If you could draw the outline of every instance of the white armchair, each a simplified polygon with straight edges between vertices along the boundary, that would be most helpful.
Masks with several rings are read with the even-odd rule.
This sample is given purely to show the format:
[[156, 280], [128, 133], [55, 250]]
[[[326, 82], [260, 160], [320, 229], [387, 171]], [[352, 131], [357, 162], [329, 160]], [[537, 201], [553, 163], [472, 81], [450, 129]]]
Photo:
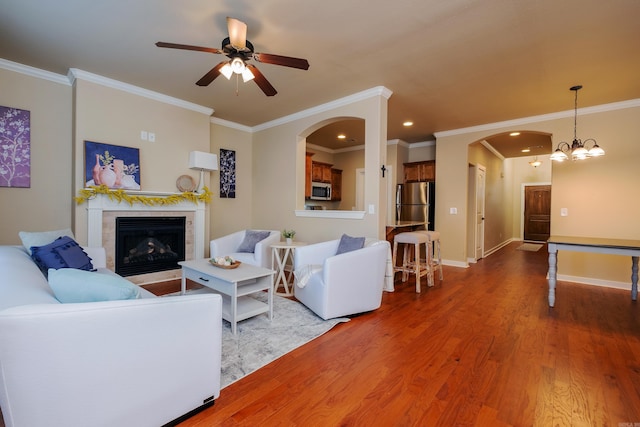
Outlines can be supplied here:
[[271, 268], [272, 262], [272, 252], [271, 245], [278, 243], [280, 240], [280, 231], [276, 230], [251, 230], [254, 231], [270, 231], [268, 237], [256, 243], [254, 252], [238, 252], [239, 247], [243, 242], [248, 230], [242, 230], [210, 241], [210, 257], [229, 256], [244, 263], [267, 268]]
[[295, 298], [325, 320], [332, 318], [375, 310], [380, 307], [381, 303], [388, 254], [390, 249], [388, 241], [368, 239], [363, 248], [337, 255], [336, 253], [340, 240], [328, 241], [296, 248], [294, 261], [297, 283], [295, 287]]

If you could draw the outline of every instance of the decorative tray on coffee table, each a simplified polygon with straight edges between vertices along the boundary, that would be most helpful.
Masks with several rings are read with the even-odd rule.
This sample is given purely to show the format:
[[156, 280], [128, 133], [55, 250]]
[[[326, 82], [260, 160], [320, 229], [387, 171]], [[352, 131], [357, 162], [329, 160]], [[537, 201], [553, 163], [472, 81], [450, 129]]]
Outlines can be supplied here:
[[210, 259], [209, 261], [213, 266], [224, 269], [234, 269], [238, 267], [241, 263], [240, 261], [235, 261], [231, 264], [229, 265], [225, 265], [219, 264], [214, 261], [214, 259]]

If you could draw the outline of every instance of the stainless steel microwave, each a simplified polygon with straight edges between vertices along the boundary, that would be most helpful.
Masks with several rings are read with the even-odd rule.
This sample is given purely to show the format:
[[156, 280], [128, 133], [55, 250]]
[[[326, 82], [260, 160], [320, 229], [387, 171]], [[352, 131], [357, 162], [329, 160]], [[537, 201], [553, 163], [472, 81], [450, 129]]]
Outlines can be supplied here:
[[328, 183], [312, 182], [311, 195], [311, 200], [331, 200], [331, 184]]

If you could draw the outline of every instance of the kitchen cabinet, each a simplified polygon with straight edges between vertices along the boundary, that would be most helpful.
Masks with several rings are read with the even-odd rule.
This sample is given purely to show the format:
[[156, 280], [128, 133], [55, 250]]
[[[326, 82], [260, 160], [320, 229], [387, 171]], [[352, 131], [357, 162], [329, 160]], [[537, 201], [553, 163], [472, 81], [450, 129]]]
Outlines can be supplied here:
[[404, 183], [415, 182], [422, 182], [435, 181], [435, 160], [428, 161], [422, 161], [418, 162], [404, 163]]
[[331, 182], [332, 186], [331, 201], [341, 201], [342, 174], [342, 170], [333, 168], [331, 170]]
[[312, 169], [311, 167], [312, 181], [314, 182], [331, 183], [331, 173], [332, 165], [327, 163], [319, 162], [312, 162]]

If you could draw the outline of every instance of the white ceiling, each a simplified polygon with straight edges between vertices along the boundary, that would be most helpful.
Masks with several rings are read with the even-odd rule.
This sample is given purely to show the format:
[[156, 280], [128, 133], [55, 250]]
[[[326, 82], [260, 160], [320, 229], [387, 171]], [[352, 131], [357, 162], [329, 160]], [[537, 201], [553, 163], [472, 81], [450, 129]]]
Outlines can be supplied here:
[[[574, 109], [572, 86], [580, 83], [579, 106], [584, 107], [640, 98], [640, 0], [398, 0], [327, 0], [320, 2], [281, 0], [250, 1], [246, 0], [114, 0], [99, 2], [83, 0], [0, 0], [0, 58], [65, 75], [72, 67], [213, 108], [215, 117], [251, 127], [377, 86], [385, 86], [394, 93], [389, 100], [388, 139], [400, 139], [410, 143], [431, 140], [436, 132]], [[208, 53], [158, 48], [154, 44], [161, 41], [220, 48], [222, 39], [227, 36], [227, 15], [248, 23], [248, 37], [256, 51], [308, 59], [311, 67], [306, 71], [252, 61], [279, 92], [275, 97], [266, 97], [254, 83], [238, 83], [220, 77], [207, 87], [195, 86], [195, 82], [226, 57]], [[407, 118], [416, 123], [409, 129], [400, 125]]]

